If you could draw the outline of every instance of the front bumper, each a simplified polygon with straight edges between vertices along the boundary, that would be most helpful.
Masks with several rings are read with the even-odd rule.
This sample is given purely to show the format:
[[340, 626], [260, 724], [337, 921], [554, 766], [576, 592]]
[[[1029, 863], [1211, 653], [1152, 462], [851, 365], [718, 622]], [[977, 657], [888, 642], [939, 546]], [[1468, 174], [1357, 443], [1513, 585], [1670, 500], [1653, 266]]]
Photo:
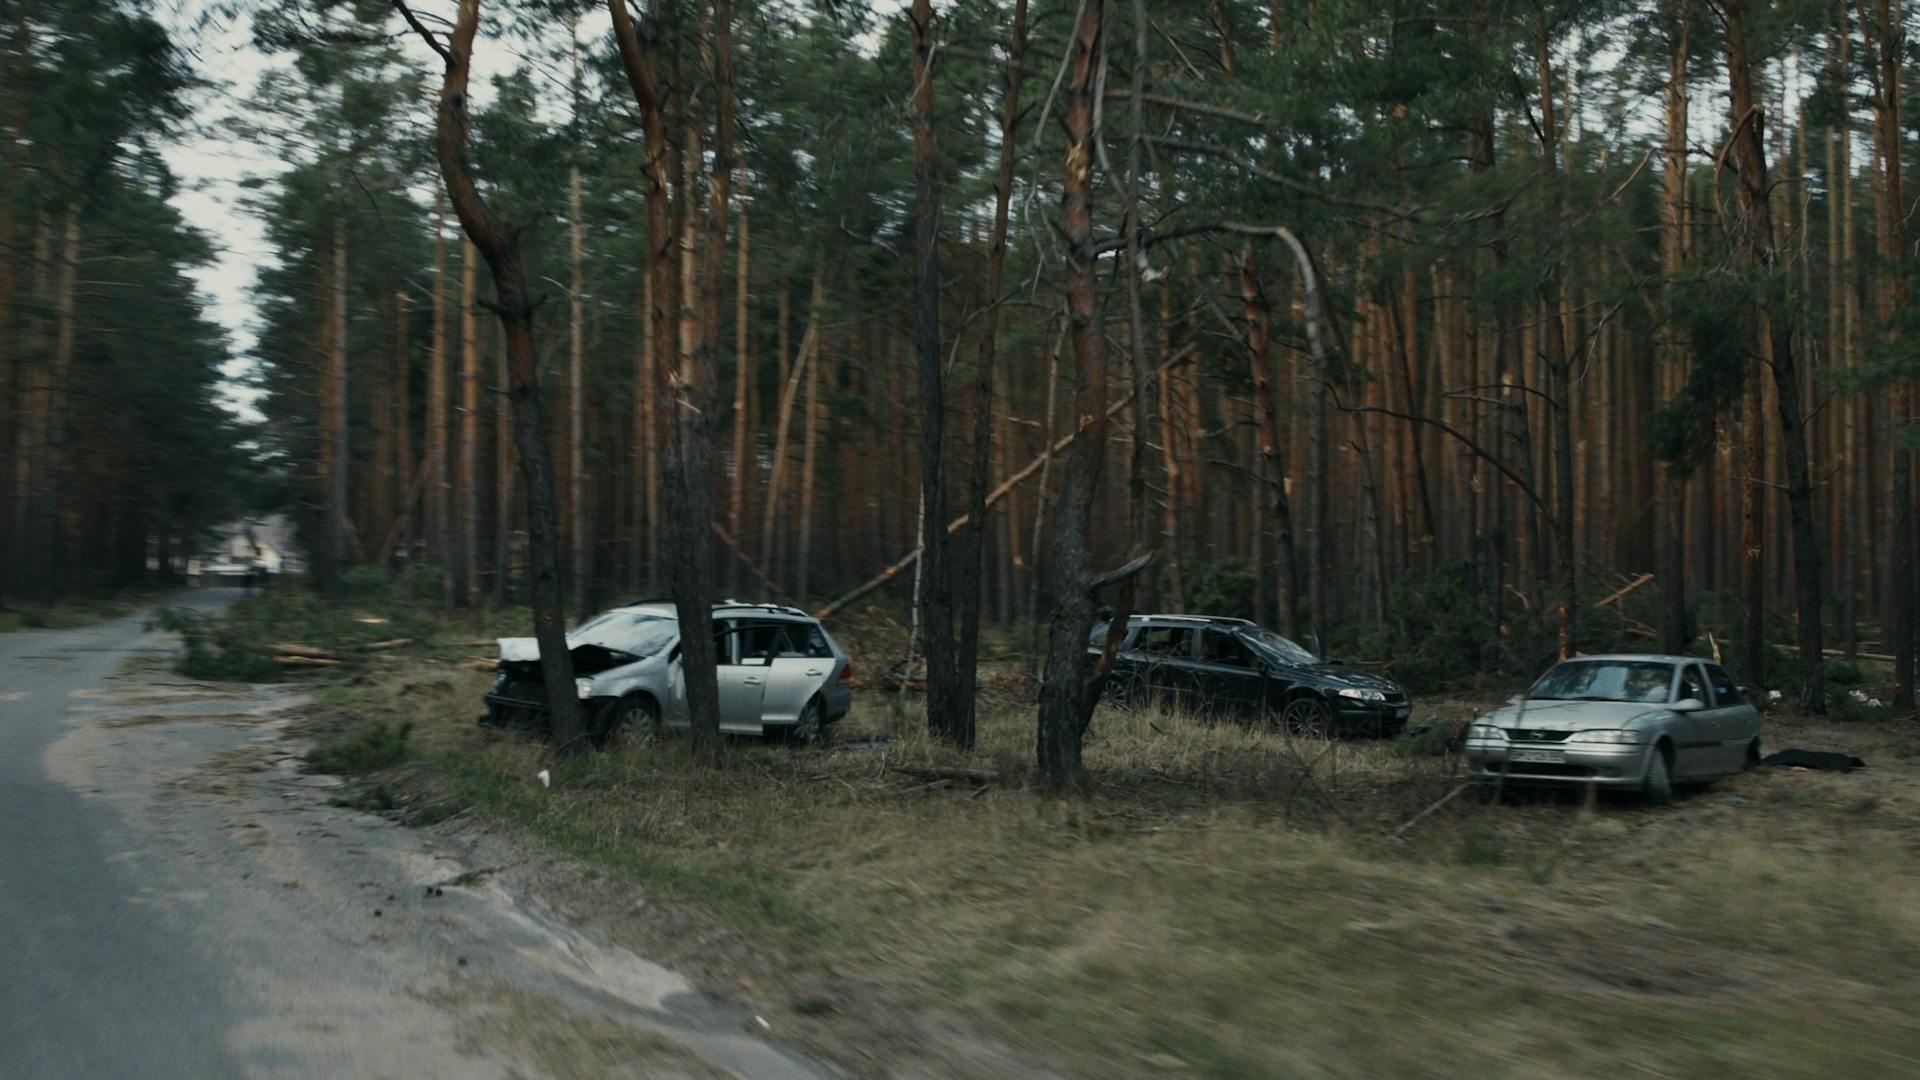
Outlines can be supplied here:
[[1387, 737], [1400, 734], [1409, 724], [1412, 706], [1410, 702], [1367, 702], [1354, 699], [1333, 698], [1335, 727], [1338, 734]]
[[[1526, 784], [1587, 784], [1636, 790], [1644, 784], [1649, 744], [1536, 743], [1469, 738], [1465, 750], [1471, 774], [1474, 778]], [[1528, 755], [1558, 758], [1546, 761], [1515, 760]]]

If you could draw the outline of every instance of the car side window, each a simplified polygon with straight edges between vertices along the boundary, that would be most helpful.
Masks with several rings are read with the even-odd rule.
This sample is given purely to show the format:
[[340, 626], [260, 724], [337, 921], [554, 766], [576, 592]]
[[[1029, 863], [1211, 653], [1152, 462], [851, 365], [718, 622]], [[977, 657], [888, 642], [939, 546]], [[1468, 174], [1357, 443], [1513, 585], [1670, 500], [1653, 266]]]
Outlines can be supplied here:
[[1743, 703], [1738, 686], [1724, 669], [1717, 665], [1709, 665], [1706, 670], [1709, 682], [1715, 698], [1716, 707], [1726, 707]]
[[823, 629], [816, 624], [807, 624], [804, 628], [804, 653], [806, 657], [816, 659], [828, 659], [834, 656], [830, 643]]
[[1246, 647], [1230, 633], [1215, 629], [1207, 629], [1201, 633], [1201, 658], [1205, 663], [1243, 668], [1253, 668], [1252, 658]]
[[1191, 628], [1185, 627], [1150, 625], [1141, 630], [1136, 650], [1153, 656], [1170, 659], [1191, 659]]
[[735, 636], [738, 642], [736, 664], [766, 664], [771, 658], [786, 655], [798, 655], [793, 651], [784, 626], [778, 623], [755, 623], [742, 625]]
[[718, 620], [713, 623], [716, 663], [723, 666], [737, 663], [734, 647], [740, 635], [736, 631], [736, 624], [729, 620]]
[[1688, 665], [1683, 672], [1676, 701], [1691, 699], [1699, 700], [1704, 704], [1709, 703], [1704, 684], [1698, 665]]

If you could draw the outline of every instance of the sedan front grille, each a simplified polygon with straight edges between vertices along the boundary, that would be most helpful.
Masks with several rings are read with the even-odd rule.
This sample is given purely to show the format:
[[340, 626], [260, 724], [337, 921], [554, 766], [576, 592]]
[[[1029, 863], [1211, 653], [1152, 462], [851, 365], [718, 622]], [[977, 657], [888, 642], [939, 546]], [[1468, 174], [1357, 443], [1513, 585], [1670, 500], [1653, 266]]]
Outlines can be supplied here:
[[1508, 729], [1508, 736], [1512, 741], [1541, 743], [1566, 741], [1574, 733], [1569, 731], [1554, 731], [1522, 728]]

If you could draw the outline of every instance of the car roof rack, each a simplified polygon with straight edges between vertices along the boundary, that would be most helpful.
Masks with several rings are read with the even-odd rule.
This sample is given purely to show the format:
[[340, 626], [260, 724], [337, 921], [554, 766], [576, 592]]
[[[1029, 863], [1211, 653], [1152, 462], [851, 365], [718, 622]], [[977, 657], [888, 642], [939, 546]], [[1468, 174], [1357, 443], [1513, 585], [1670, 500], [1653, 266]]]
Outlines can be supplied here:
[[714, 608], [755, 610], [768, 611], [785, 615], [804, 617], [811, 617], [808, 613], [798, 608], [772, 603], [757, 603], [745, 602], [732, 599], [715, 602]]
[[1188, 621], [1216, 625], [1254, 626], [1258, 625], [1250, 620], [1234, 617], [1172, 613], [1143, 613], [1130, 616], [1130, 619], [1152, 619]]

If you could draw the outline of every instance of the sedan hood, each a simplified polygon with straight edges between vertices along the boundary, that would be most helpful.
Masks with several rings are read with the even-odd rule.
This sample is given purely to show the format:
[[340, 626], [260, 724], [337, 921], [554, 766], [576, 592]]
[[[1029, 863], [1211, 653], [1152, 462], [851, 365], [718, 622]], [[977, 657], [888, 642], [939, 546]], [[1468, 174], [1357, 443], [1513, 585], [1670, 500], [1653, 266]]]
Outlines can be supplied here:
[[1304, 669], [1325, 685], [1336, 688], [1350, 688], [1375, 690], [1390, 694], [1400, 693], [1400, 687], [1389, 679], [1353, 670], [1335, 664], [1318, 664]]
[[[575, 674], [581, 676], [594, 674], [632, 663], [642, 658], [629, 653], [595, 644], [583, 643], [572, 647], [569, 651], [574, 661]], [[513, 667], [529, 667], [538, 663], [540, 655], [537, 639], [530, 637], [496, 639], [500, 649], [500, 665], [503, 669]]]
[[1491, 722], [1500, 727], [1560, 731], [1615, 729], [1626, 727], [1637, 718], [1661, 711], [1659, 707], [1643, 703], [1626, 702], [1529, 700], [1523, 710], [1511, 704], [1492, 713]]

